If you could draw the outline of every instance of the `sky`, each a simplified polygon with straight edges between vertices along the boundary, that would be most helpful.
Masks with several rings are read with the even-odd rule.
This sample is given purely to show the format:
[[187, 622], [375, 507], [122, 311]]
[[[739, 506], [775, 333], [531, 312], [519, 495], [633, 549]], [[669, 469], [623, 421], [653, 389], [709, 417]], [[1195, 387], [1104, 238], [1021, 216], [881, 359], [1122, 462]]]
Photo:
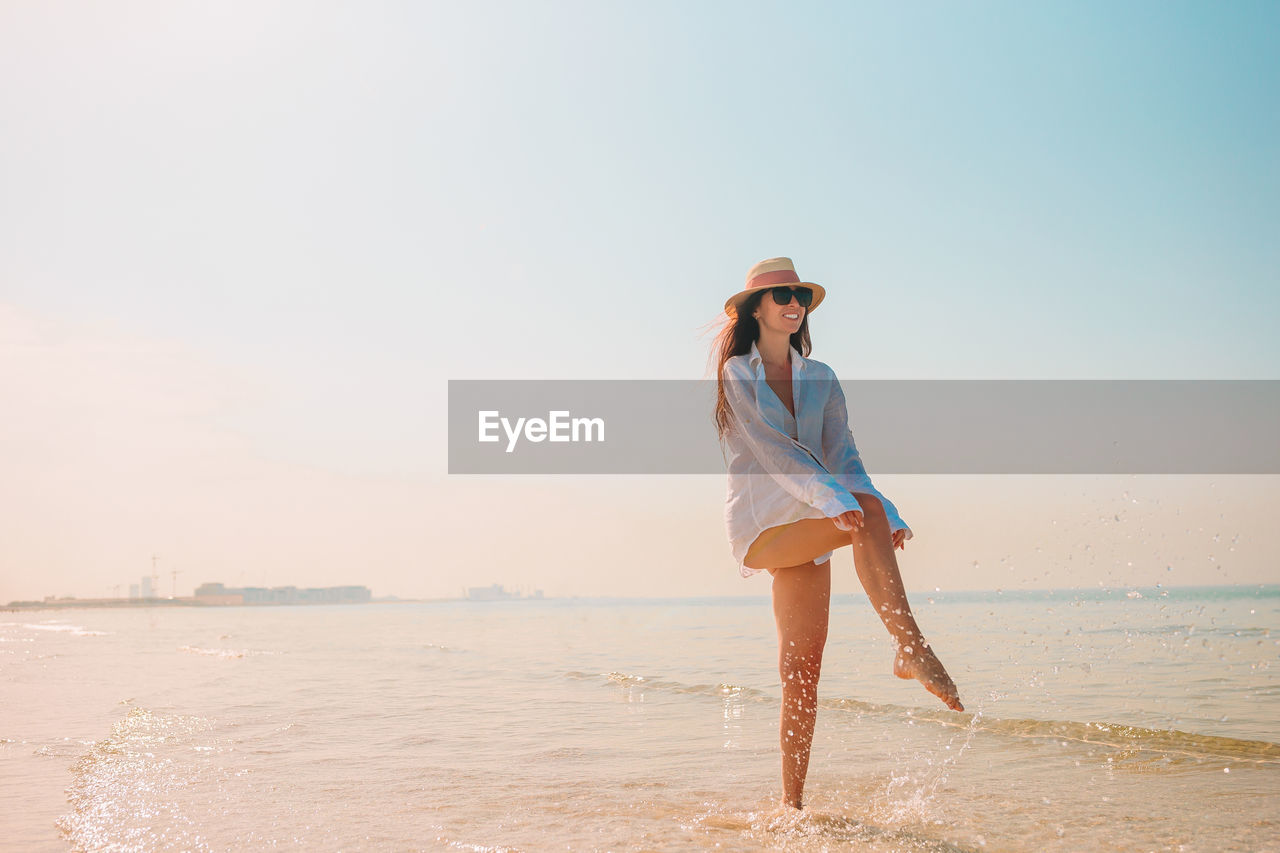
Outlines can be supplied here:
[[[559, 596], [767, 595], [767, 575], [739, 578], [724, 531], [724, 476], [449, 476], [445, 397], [449, 379], [710, 379], [713, 325], [753, 262], [784, 254], [828, 295], [810, 324], [813, 352], [843, 379], [1280, 379], [1280, 53], [1280, 8], [1270, 3], [1016, 3], [226, 2], [166, 2], [0, 3], [0, 600], [121, 594], [156, 562], [163, 592], [189, 595], [196, 585], [369, 585], [375, 596], [446, 597], [489, 582]], [[876, 474], [874, 449], [859, 444], [873, 479], [916, 533], [898, 557], [909, 590], [1278, 583], [1280, 483], [1275, 476], [947, 476]], [[836, 593], [858, 590], [847, 548], [834, 556]]]

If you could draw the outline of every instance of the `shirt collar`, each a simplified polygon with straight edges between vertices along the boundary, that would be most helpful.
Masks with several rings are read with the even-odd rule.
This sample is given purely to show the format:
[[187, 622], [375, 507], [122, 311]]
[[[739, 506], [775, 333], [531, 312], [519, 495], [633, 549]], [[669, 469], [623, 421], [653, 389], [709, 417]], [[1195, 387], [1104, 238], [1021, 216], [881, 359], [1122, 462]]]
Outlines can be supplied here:
[[[806, 363], [806, 359], [802, 356], [794, 345], [789, 345], [792, 360], [793, 370], [797, 369], [801, 372], [805, 371]], [[759, 351], [756, 341], [752, 340], [749, 359], [749, 364], [752, 368], [756, 368], [758, 364], [762, 364], [762, 357]]]

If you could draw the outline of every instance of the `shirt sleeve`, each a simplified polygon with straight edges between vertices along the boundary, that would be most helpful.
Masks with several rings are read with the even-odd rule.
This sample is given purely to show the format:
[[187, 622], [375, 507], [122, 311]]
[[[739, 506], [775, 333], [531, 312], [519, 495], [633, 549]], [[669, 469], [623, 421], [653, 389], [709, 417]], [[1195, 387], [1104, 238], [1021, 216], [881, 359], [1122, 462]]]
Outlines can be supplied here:
[[822, 437], [823, 454], [836, 478], [849, 491], [874, 492], [874, 487], [862, 461], [848, 422], [847, 401], [839, 381], [833, 376], [830, 381], [830, 388], [824, 410]]
[[730, 428], [736, 431], [767, 472], [787, 491], [803, 503], [816, 507], [827, 517], [836, 517], [844, 512], [862, 510], [855, 497], [801, 445], [766, 422], [762, 417], [757, 397], [759, 380], [732, 374], [726, 369], [723, 384], [726, 397], [734, 416], [734, 422]]
[[895, 506], [874, 486], [862, 460], [848, 423], [847, 401], [839, 380], [832, 374], [831, 387], [824, 410], [822, 438], [823, 454], [838, 482], [848, 491], [873, 494], [880, 499], [888, 518], [891, 532], [900, 529], [906, 530], [906, 539], [913, 538], [913, 533], [899, 515]]

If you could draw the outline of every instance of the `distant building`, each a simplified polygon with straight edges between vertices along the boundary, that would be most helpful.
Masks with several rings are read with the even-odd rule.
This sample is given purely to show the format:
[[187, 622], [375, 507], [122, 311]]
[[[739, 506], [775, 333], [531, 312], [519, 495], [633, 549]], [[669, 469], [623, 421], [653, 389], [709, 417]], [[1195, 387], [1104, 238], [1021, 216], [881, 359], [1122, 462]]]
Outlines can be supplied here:
[[143, 598], [149, 598], [153, 597], [152, 580], [150, 576], [144, 576], [141, 578], [140, 591], [140, 596]]
[[243, 594], [241, 590], [229, 590], [220, 583], [204, 583], [194, 591], [194, 596], [198, 603], [210, 605], [240, 605], [245, 603]]
[[139, 584], [129, 584], [129, 599], [138, 599], [140, 596], [140, 588]]
[[533, 596], [524, 596], [514, 592], [508, 591], [500, 584], [495, 583], [485, 587], [471, 587], [466, 589], [465, 599], [475, 601], [490, 601], [526, 599], [530, 598], [539, 599], [543, 598], [543, 592], [539, 589], [535, 590]]
[[511, 593], [507, 591], [502, 585], [496, 583], [486, 587], [471, 587], [466, 590], [466, 599], [476, 601], [485, 601], [506, 600], [516, 597]]
[[299, 588], [292, 586], [269, 588], [248, 587], [244, 588], [229, 588], [220, 583], [206, 583], [195, 589], [195, 598], [199, 603], [214, 605], [247, 605], [270, 604], [284, 605], [354, 603], [366, 603], [372, 600], [371, 590], [364, 586], [345, 586], [322, 588]]

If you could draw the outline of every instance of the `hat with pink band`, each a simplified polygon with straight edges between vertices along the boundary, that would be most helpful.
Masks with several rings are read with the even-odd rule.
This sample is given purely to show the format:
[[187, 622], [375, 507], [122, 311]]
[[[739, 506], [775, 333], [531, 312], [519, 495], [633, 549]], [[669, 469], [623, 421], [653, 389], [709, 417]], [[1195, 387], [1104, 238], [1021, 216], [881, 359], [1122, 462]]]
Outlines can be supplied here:
[[752, 294], [778, 286], [794, 285], [811, 289], [813, 293], [813, 300], [807, 310], [811, 313], [822, 301], [826, 293], [822, 286], [809, 282], [802, 282], [796, 273], [791, 259], [786, 257], [777, 257], [758, 262], [748, 272], [746, 278], [746, 288], [730, 297], [726, 302], [724, 308], [729, 315], [736, 316], [738, 309]]

